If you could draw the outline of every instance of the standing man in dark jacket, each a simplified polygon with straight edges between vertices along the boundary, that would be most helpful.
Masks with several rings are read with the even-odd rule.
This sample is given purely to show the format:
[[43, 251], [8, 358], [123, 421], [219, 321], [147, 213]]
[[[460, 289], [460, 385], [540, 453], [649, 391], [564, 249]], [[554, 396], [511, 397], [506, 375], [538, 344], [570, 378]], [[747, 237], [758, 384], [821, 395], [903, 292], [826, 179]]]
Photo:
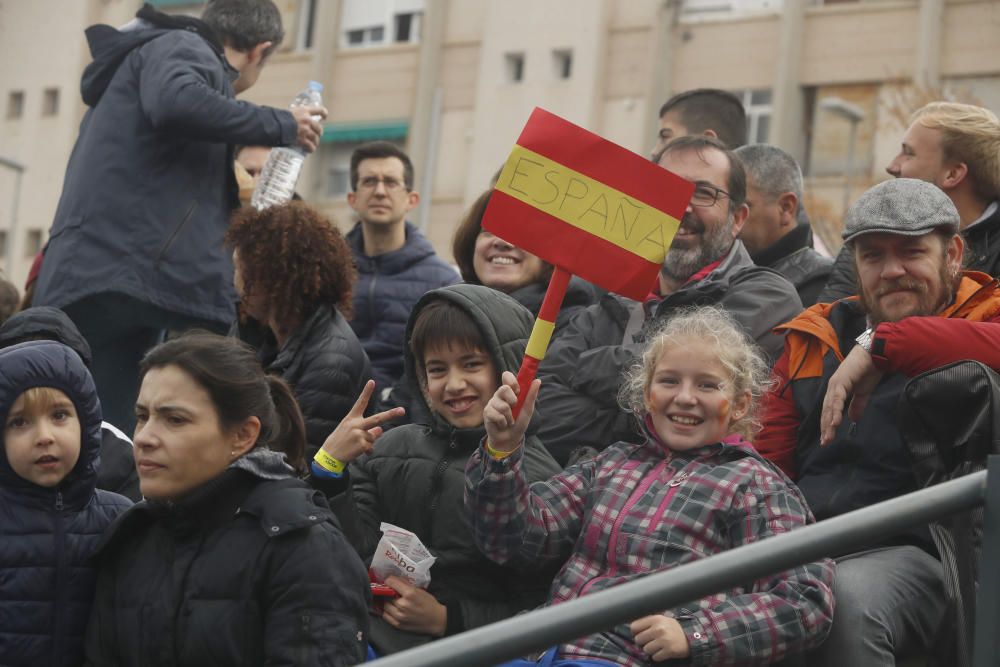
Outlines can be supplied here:
[[138, 389], [138, 362], [143, 353], [162, 338], [164, 331], [199, 327], [224, 332], [234, 318], [233, 266], [222, 240], [231, 210], [239, 204], [233, 165], [233, 144], [296, 145], [313, 151], [322, 128], [309, 115], [326, 115], [322, 108], [302, 107], [290, 111], [261, 107], [233, 99], [255, 83], [268, 57], [284, 37], [279, 12], [271, 0], [213, 0], [200, 19], [165, 16], [146, 5], [122, 31], [100, 24], [86, 30], [94, 60], [83, 73], [82, 97], [89, 106], [72, 153], [33, 303], [61, 308], [69, 314], [93, 349], [93, 371], [107, 419], [129, 431], [134, 423], [133, 406]]
[[404, 332], [410, 312], [417, 301], [427, 291], [459, 282], [460, 278], [456, 271], [437, 256], [428, 240], [404, 218], [419, 202], [419, 194], [414, 189], [414, 170], [408, 155], [392, 143], [379, 141], [362, 145], [352, 154], [350, 168], [352, 190], [347, 196], [348, 202], [358, 215], [359, 221], [347, 236], [360, 275], [354, 290], [354, 315], [351, 324], [371, 362], [378, 396], [384, 398], [392, 385], [402, 377]]
[[825, 285], [833, 264], [833, 259], [821, 255], [813, 249], [812, 232], [803, 204], [803, 180], [801, 170], [795, 159], [779, 148], [764, 144], [755, 144], [739, 148], [735, 152], [742, 162], [747, 173], [747, 201], [749, 215], [739, 237], [755, 263], [778, 271], [796, 287], [803, 305], [807, 307], [816, 303], [820, 291]]
[[[965, 268], [996, 276], [1000, 275], [1000, 121], [994, 113], [982, 107], [950, 102], [932, 102], [913, 113], [910, 125], [903, 137], [901, 150], [885, 170], [895, 178], [914, 178], [930, 182], [942, 189], [955, 205], [961, 220], [961, 233], [965, 241]], [[831, 275], [820, 296], [820, 302], [829, 302], [858, 293], [853, 256], [845, 247], [838, 255]]]
[[560, 464], [566, 464], [574, 451], [584, 447], [600, 449], [619, 440], [640, 442], [633, 415], [618, 405], [618, 394], [623, 372], [638, 360], [648, 333], [679, 307], [715, 304], [729, 312], [772, 361], [780, 354], [783, 340], [771, 330], [803, 310], [794, 286], [776, 272], [755, 266], [737, 237], [747, 217], [745, 172], [737, 157], [716, 139], [692, 135], [674, 140], [665, 148], [659, 164], [698, 185], [668, 253], [656, 287], [643, 304], [610, 293], [575, 317], [552, 345], [540, 368], [542, 384], [538, 407], [542, 417], [539, 437]]

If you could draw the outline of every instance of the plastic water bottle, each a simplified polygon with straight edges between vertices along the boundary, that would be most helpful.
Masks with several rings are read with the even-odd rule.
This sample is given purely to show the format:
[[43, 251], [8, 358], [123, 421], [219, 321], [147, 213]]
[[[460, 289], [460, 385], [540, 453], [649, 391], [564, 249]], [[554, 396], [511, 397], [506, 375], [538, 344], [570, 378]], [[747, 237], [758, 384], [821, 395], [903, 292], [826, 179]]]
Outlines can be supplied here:
[[[303, 162], [307, 154], [300, 146], [273, 147], [261, 172], [259, 180], [252, 195], [251, 204], [255, 209], [260, 210], [291, 201]], [[323, 85], [315, 81], [310, 81], [307, 88], [295, 97], [290, 107], [305, 106], [321, 106]], [[313, 116], [314, 121], [322, 121], [321, 117]]]

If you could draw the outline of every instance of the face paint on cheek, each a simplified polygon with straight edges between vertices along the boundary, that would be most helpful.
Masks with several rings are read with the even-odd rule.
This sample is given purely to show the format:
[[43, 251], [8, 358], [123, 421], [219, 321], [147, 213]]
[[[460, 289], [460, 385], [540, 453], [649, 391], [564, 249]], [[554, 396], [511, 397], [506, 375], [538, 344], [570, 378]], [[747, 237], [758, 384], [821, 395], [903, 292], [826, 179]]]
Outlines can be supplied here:
[[729, 423], [730, 407], [730, 403], [727, 399], [722, 399], [719, 408], [718, 420], [721, 426]]

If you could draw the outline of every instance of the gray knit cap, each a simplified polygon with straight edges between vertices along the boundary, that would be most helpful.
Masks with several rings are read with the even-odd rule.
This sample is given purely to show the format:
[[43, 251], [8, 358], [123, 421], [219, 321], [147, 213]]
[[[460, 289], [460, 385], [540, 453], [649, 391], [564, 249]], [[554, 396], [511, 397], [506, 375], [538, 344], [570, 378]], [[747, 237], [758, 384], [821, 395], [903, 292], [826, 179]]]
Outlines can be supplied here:
[[865, 192], [854, 204], [847, 213], [843, 237], [845, 243], [863, 234], [876, 232], [915, 236], [940, 228], [955, 234], [961, 225], [959, 214], [950, 198], [937, 186], [921, 180], [905, 178], [898, 178], [884, 181]]

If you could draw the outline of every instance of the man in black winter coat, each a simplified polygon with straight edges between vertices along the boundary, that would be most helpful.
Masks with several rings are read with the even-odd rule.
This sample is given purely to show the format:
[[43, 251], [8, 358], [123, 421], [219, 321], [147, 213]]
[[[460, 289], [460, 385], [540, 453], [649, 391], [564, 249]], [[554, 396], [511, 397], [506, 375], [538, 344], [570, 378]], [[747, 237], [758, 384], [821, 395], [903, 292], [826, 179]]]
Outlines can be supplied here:
[[813, 250], [812, 230], [803, 205], [803, 180], [801, 170], [794, 158], [779, 148], [764, 144], [753, 144], [741, 147], [735, 151], [747, 171], [747, 201], [749, 215], [739, 237], [755, 263], [778, 271], [795, 286], [804, 307], [815, 304], [820, 291], [826, 283], [834, 260]]
[[68, 313], [92, 347], [94, 374], [106, 418], [128, 431], [134, 423], [133, 407], [138, 388], [138, 360], [169, 331], [199, 327], [224, 332], [234, 318], [233, 266], [222, 240], [231, 210], [238, 205], [238, 190], [233, 169], [233, 144], [296, 145], [313, 151], [322, 128], [309, 116], [326, 114], [320, 107], [303, 107], [287, 111], [237, 101], [234, 96], [252, 86], [283, 35], [280, 13], [271, 0], [213, 0], [200, 19], [164, 15], [145, 5], [134, 21], [118, 30], [102, 24], [89, 27], [87, 37], [94, 60], [84, 71], [81, 88], [87, 109], [69, 163], [36, 289], [34, 304], [60, 307]]
[[[898, 178], [914, 178], [933, 183], [945, 192], [958, 210], [961, 221], [960, 233], [965, 241], [964, 268], [1000, 276], [1000, 121], [994, 113], [982, 107], [950, 102], [932, 102], [913, 113], [910, 125], [903, 137], [900, 151], [885, 169], [892, 176]], [[838, 255], [831, 275], [819, 298], [820, 302], [829, 302], [858, 293], [852, 252], [845, 248]]]

